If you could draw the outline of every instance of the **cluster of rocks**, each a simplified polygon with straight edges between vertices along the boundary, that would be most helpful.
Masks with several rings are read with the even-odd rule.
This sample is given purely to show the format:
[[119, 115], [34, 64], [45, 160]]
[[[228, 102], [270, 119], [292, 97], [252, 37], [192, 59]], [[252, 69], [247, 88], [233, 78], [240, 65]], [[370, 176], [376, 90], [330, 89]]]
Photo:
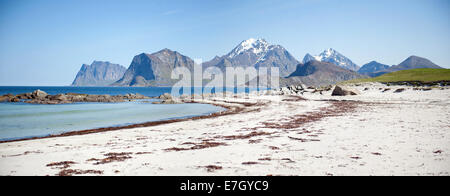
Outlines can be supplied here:
[[179, 98], [173, 97], [172, 95], [168, 93], [165, 93], [163, 94], [158, 97], [156, 97], [162, 101], [158, 102], [153, 102], [153, 104], [179, 104], [183, 103], [181, 99]]
[[[299, 86], [295, 86], [283, 87], [275, 90], [271, 90], [266, 93], [268, 95], [302, 95], [307, 92], [312, 93], [318, 93], [323, 94], [324, 91], [328, 91], [333, 90], [331, 94], [333, 96], [339, 96], [358, 95], [362, 93], [358, 90], [345, 85], [341, 85], [331, 86], [319, 87], [317, 88], [313, 87], [309, 87], [305, 88], [304, 86], [300, 85]], [[407, 85], [416, 86], [425, 85], [421, 87], [416, 87], [412, 90], [416, 90], [427, 91], [434, 89], [427, 85], [434, 86], [438, 85], [440, 86], [444, 85], [444, 86], [449, 84], [444, 81], [439, 82], [422, 83], [416, 82], [406, 82], [390, 83], [390, 85]], [[392, 91], [395, 93], [400, 93], [405, 91], [405, 88], [399, 88]], [[379, 88], [383, 93], [391, 90], [391, 88]], [[366, 86], [363, 90], [364, 91], [370, 90]], [[361, 86], [361, 84], [356, 84], [353, 86]], [[440, 88], [443, 89], [445, 88]]]
[[16, 95], [11, 94], [11, 93], [3, 95], [0, 96], [0, 102], [19, 102], [23, 99], [44, 99], [44, 98], [49, 95], [43, 91], [39, 90], [37, 90], [31, 93], [27, 93]]
[[0, 97], [0, 102], [18, 102], [21, 100], [17, 98], [12, 94], [6, 94], [1, 96]]
[[300, 94], [304, 94], [302, 93], [307, 90], [306, 89], [303, 85], [297, 85], [299, 86], [290, 85], [292, 86], [284, 87], [280, 88], [279, 90], [281, 93], [281, 95], [285, 95]]
[[116, 95], [110, 96], [112, 95], [94, 95], [74, 93], [69, 93], [53, 95], [50, 95], [43, 91], [38, 89], [30, 93], [25, 93], [16, 95], [10, 94], [0, 96], [0, 102], [21, 102], [37, 104], [62, 104], [78, 102], [107, 102], [111, 103], [116, 102], [122, 102], [134, 100], [139, 99], [147, 99], [151, 98], [137, 93], [136, 94]]
[[[161, 100], [158, 102], [152, 102], [155, 104], [179, 104], [192, 101], [193, 100], [203, 99], [213, 97], [221, 96], [223, 95], [213, 93], [195, 94], [189, 95], [183, 94], [178, 97], [175, 97], [168, 93], [164, 93], [158, 97], [155, 97]], [[236, 94], [225, 92], [224, 92], [223, 96], [229, 96], [234, 95]]]
[[302, 95], [307, 92], [312, 93], [318, 93], [323, 94], [324, 91], [329, 91], [333, 88], [331, 85], [323, 87], [315, 87], [309, 86], [311, 87], [306, 87], [302, 85], [296, 85], [298, 86], [292, 85], [291, 86], [279, 88], [279, 89], [268, 91], [267, 95], [268, 94], [275, 95]]
[[[30, 93], [25, 93], [16, 95], [8, 94], [0, 96], [0, 102], [22, 102], [36, 104], [61, 104], [81, 102], [123, 102], [136, 100], [141, 99], [150, 99], [152, 98], [136, 93], [137, 94], [114, 95], [95, 95], [75, 93], [67, 93], [63, 94], [51, 95], [41, 90], [37, 90]], [[154, 104], [180, 104], [190, 102], [193, 100], [204, 99], [214, 97], [224, 96], [229, 97], [235, 97], [239, 95], [229, 92], [224, 92], [222, 93], [210, 93], [198, 94], [186, 95], [184, 94], [179, 97], [175, 97], [168, 93], [165, 93], [157, 97], [152, 97], [161, 100], [157, 102], [151, 102]]]

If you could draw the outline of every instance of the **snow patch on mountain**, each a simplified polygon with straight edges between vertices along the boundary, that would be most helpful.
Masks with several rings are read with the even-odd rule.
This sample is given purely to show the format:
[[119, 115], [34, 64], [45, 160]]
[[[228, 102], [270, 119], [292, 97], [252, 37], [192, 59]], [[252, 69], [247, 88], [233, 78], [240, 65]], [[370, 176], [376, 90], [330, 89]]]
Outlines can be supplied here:
[[257, 56], [260, 57], [265, 55], [269, 49], [269, 44], [263, 39], [256, 39], [252, 38], [243, 41], [227, 55], [230, 58], [232, 58], [244, 52], [249, 52], [253, 53]]
[[305, 64], [310, 61], [314, 60], [322, 62], [329, 62], [339, 66], [350, 70], [357, 71], [360, 67], [354, 63], [349, 59], [335, 50], [331, 48], [328, 49], [324, 50], [323, 52], [318, 55], [313, 56], [309, 54], [306, 54], [303, 60], [304, 65]]

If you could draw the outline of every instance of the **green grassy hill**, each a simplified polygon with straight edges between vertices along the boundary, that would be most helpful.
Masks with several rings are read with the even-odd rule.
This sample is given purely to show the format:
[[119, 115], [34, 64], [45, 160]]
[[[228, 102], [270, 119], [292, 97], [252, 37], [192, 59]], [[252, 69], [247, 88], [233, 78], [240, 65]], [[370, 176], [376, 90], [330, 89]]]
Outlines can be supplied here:
[[342, 82], [343, 83], [351, 83], [374, 82], [391, 82], [414, 81], [428, 82], [441, 81], [450, 81], [450, 69], [439, 69], [423, 68], [421, 69], [417, 69], [403, 70], [385, 74], [377, 77], [372, 78], [360, 79], [351, 80]]

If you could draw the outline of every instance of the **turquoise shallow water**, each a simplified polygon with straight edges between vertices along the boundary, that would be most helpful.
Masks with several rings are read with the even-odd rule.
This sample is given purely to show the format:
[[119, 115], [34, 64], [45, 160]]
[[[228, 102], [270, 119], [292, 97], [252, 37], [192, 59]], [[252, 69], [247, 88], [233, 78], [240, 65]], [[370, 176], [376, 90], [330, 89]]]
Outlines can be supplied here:
[[139, 102], [126, 102], [124, 103], [82, 103], [58, 105], [36, 105], [20, 103], [0, 103], [0, 140], [7, 140], [55, 134], [71, 131], [105, 127], [118, 126], [169, 119], [182, 118], [208, 114], [225, 110], [223, 108], [205, 104], [182, 104], [164, 105]]
[[[57, 134], [72, 131], [106, 127], [119, 126], [146, 122], [189, 117], [209, 114], [225, 110], [224, 108], [214, 106], [205, 104], [175, 104], [171, 105], [151, 104], [152, 100], [146, 100], [147, 102], [142, 101], [118, 103], [80, 103], [56, 105], [41, 105], [21, 103], [0, 103], [0, 140], [8, 140]], [[113, 95], [131, 93], [140, 93], [149, 96], [157, 96], [166, 92], [170, 92], [170, 88], [148, 87], [133, 88], [131, 87], [122, 88], [112, 87], [0, 87], [0, 94], [4, 94], [8, 93], [17, 94], [28, 92], [38, 89], [44, 90], [50, 94], [54, 94], [72, 92], [92, 94], [109, 94]]]

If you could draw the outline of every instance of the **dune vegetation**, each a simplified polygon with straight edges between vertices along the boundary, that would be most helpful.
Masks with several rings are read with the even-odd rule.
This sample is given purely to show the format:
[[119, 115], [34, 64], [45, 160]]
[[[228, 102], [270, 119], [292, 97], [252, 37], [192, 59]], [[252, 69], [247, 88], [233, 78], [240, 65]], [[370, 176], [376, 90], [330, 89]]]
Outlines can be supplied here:
[[422, 69], [417, 69], [403, 70], [385, 74], [377, 77], [351, 80], [343, 82], [341, 83], [353, 83], [374, 82], [393, 82], [414, 81], [427, 82], [446, 81], [450, 81], [450, 69], [438, 69], [424, 68], [420, 68]]

